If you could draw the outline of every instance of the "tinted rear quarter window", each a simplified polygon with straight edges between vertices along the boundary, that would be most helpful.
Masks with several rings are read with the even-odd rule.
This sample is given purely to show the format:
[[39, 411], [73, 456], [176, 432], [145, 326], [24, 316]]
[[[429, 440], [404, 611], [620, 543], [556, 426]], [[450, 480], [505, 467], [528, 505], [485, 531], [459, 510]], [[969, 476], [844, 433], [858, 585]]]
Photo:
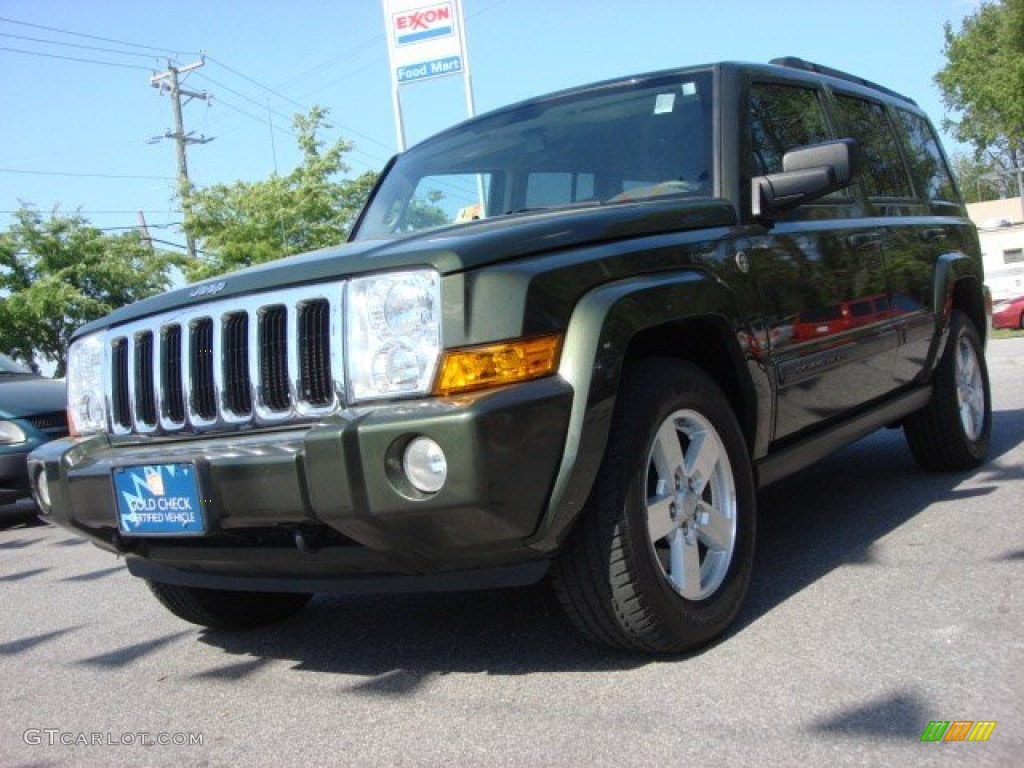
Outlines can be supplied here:
[[897, 118], [897, 123], [903, 132], [912, 174], [919, 193], [932, 202], [959, 204], [959, 199], [953, 180], [934, 132], [928, 121], [916, 114], [905, 110], [897, 109], [895, 113]]
[[878, 103], [843, 94], [837, 94], [836, 98], [841, 126], [841, 132], [857, 140], [860, 152], [860, 163], [861, 179], [868, 197], [904, 199], [913, 197], [913, 191], [904, 165], [897, 138], [883, 106]]

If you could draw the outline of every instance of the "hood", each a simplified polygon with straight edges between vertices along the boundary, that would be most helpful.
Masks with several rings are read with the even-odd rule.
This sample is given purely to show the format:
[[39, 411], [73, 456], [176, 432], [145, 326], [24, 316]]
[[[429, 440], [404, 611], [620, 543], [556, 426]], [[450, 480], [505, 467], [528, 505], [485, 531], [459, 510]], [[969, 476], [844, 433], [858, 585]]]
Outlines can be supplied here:
[[474, 269], [494, 263], [587, 244], [700, 228], [727, 227], [737, 223], [733, 204], [723, 199], [682, 200], [667, 199], [516, 214], [431, 230], [395, 239], [352, 242], [282, 259], [233, 272], [132, 304], [81, 328], [76, 336], [185, 306], [277, 288], [284, 288], [371, 272], [430, 265], [444, 275]]
[[34, 376], [0, 376], [0, 418], [15, 418], [66, 410], [66, 386], [64, 381]]

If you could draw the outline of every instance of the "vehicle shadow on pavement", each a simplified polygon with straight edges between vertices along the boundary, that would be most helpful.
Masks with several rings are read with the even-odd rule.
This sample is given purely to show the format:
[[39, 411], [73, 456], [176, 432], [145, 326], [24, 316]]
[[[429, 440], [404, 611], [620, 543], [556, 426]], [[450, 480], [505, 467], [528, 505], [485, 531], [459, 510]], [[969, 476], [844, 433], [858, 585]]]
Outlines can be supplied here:
[[237, 678], [259, 670], [267, 658], [294, 660], [295, 669], [362, 676], [368, 679], [348, 690], [368, 695], [397, 696], [408, 694], [432, 677], [452, 673], [480, 673], [514, 675], [553, 671], [592, 671], [629, 669], [648, 663], [651, 659], [608, 651], [585, 642], [566, 621], [548, 584], [544, 583], [532, 587], [460, 593], [391, 595], [346, 597], [319, 595], [309, 607], [289, 622], [255, 632], [237, 633], [203, 630], [198, 640], [231, 653], [249, 657], [245, 661], [197, 673], [197, 678]]
[[[873, 434], [797, 474], [763, 490], [760, 495], [758, 547], [750, 591], [738, 618], [723, 639], [738, 633], [772, 609], [839, 566], [872, 561], [871, 547], [879, 540], [936, 502], [974, 499], [988, 495], [1002, 482], [1024, 477], [1023, 467], [999, 461], [1001, 457], [1024, 442], [1024, 410], [994, 411], [989, 459], [983, 466], [970, 472], [934, 473], [922, 470], [915, 464], [901, 430], [887, 430]], [[959, 488], [968, 478], [975, 481], [970, 488]]]
[[33, 505], [24, 504], [20, 503], [0, 506], [0, 531], [7, 530], [25, 530], [45, 526], [48, 524], [37, 516], [37, 508]]
[[[525, 674], [554, 671], [609, 671], [631, 669], [661, 660], [656, 657], [620, 653], [599, 648], [582, 639], [565, 619], [547, 583], [527, 588], [464, 593], [363, 596], [349, 597], [322, 595], [292, 620], [273, 627], [242, 633], [202, 630], [198, 640], [243, 659], [195, 674], [202, 679], [241, 679], [257, 672], [272, 659], [294, 661], [294, 669], [360, 676], [367, 679], [345, 690], [360, 694], [389, 697], [409, 694], [433, 677], [450, 673]], [[1006, 476], [1021, 477], [1022, 468], [1002, 465], [998, 459], [1024, 439], [1024, 411], [1002, 411], [995, 416], [990, 462], [973, 473], [935, 474], [922, 471], [914, 463], [900, 431], [878, 432], [816, 465], [762, 492], [758, 552], [750, 592], [737, 620], [722, 640], [743, 631], [760, 617], [842, 564], [870, 561], [872, 544], [936, 501], [983, 496]], [[972, 476], [986, 485], [969, 489], [956, 488]], [[892, 722], [892, 705], [878, 708], [878, 717]], [[918, 721], [916, 712], [900, 721]], [[906, 711], [906, 701], [896, 707]]]

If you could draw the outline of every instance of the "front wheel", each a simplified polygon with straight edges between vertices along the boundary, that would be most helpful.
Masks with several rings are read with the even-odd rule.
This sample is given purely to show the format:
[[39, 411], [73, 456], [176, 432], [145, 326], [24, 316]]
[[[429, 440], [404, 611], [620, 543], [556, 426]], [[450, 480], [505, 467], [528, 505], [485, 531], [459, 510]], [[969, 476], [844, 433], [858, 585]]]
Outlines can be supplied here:
[[213, 589], [176, 585], [149, 581], [148, 586], [160, 603], [175, 615], [186, 621], [206, 627], [229, 630], [255, 628], [282, 621], [302, 609], [311, 600], [312, 594], [299, 593], [255, 592]]
[[933, 378], [933, 396], [928, 405], [907, 418], [904, 424], [904, 431], [913, 456], [919, 465], [928, 470], [941, 471], [969, 470], [978, 467], [984, 460], [988, 452], [991, 428], [991, 404], [988, 372], [980, 338], [974, 324], [961, 311], [955, 311], [951, 317], [948, 341]]
[[736, 614], [747, 589], [753, 561], [755, 530], [755, 488], [746, 444], [732, 409], [716, 383], [698, 367], [677, 360], [653, 359], [636, 363], [625, 375], [602, 466], [578, 526], [552, 571], [558, 596], [570, 618], [585, 635], [607, 646], [636, 651], [670, 653], [686, 652], [706, 643], [725, 630]]

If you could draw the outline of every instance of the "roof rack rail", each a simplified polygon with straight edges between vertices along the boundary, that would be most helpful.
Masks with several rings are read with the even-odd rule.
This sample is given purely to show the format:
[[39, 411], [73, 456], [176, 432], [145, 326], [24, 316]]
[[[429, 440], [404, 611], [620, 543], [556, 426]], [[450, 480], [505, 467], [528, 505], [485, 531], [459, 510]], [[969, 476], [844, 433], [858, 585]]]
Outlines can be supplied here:
[[769, 64], [816, 73], [858, 84], [900, 99], [917, 107], [916, 101], [907, 96], [868, 80], [830, 67], [807, 61], [798, 57], [788, 56], [772, 59]]

